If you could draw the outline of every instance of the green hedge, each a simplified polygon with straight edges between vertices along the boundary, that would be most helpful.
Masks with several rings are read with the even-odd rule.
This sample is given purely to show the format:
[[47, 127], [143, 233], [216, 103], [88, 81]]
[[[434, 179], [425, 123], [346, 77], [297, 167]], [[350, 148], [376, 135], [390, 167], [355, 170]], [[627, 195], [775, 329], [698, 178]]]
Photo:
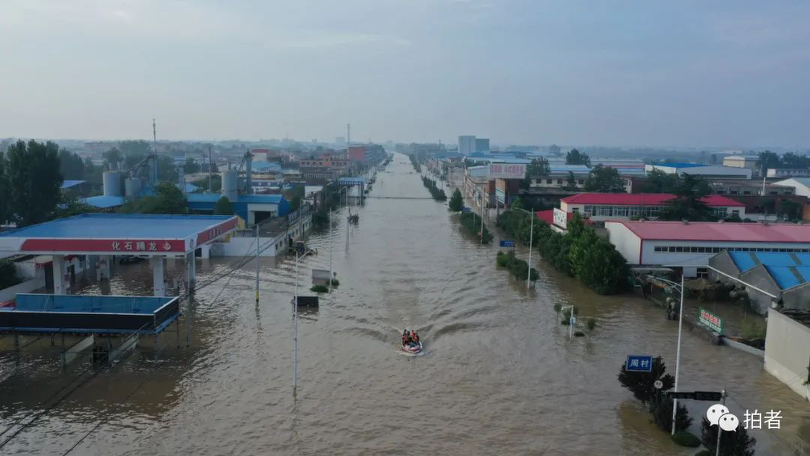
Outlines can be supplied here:
[[430, 192], [433, 198], [438, 201], [445, 201], [447, 198], [445, 192], [437, 186], [435, 181], [423, 176], [422, 179], [424, 185]]
[[[481, 229], [481, 218], [478, 214], [471, 212], [463, 212], [460, 216], [460, 220], [462, 225], [467, 231], [480, 237]], [[483, 231], [483, 243], [486, 244], [490, 242], [493, 238], [484, 224]]]
[[695, 448], [700, 446], [701, 442], [699, 438], [693, 434], [687, 431], [679, 431], [672, 435], [671, 437], [674, 442], [679, 445], [687, 447], [693, 447]]
[[[499, 251], [496, 257], [496, 263], [498, 267], [506, 268], [510, 270], [514, 277], [520, 280], [525, 280], [529, 274], [528, 263], [522, 259], [516, 258], [514, 251], [510, 251], [506, 253]], [[538, 273], [535, 268], [531, 268], [530, 279], [532, 281], [536, 281], [538, 277]]]

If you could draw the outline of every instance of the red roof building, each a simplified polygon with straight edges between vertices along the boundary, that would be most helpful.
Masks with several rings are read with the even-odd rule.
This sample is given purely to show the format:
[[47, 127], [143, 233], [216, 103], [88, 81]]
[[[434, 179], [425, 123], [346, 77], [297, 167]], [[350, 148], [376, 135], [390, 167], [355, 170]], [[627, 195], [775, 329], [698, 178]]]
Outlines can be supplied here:
[[694, 265], [699, 267], [707, 265], [710, 257], [722, 251], [761, 252], [789, 252], [798, 255], [807, 255], [810, 251], [810, 225], [786, 224], [773, 224], [705, 222], [647, 221], [624, 221], [605, 221], [610, 241], [630, 264], [657, 265], [671, 266], [678, 265]]
[[[677, 198], [674, 194], [657, 193], [639, 194], [617, 193], [582, 193], [561, 199], [561, 210], [571, 213], [577, 212], [592, 220], [599, 221], [629, 219], [633, 217], [655, 218], [671, 199]], [[741, 218], [745, 218], [745, 205], [722, 195], [709, 195], [701, 200], [713, 210], [714, 215], [720, 218], [736, 215]]]

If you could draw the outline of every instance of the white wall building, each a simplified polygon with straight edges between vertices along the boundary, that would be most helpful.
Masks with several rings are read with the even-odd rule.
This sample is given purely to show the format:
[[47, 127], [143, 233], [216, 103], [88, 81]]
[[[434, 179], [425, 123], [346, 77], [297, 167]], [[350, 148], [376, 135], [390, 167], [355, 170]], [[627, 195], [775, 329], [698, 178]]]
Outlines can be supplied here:
[[779, 181], [773, 183], [773, 185], [787, 187], [791, 187], [795, 189], [795, 195], [810, 197], [810, 177], [797, 177], [795, 178], [787, 179]]
[[[605, 227], [608, 232], [609, 240], [631, 265], [693, 265], [697, 268], [708, 265], [710, 257], [724, 250], [735, 251], [778, 252], [810, 252], [810, 225], [706, 222], [638, 221], [605, 221]], [[694, 276], [697, 270], [684, 270], [686, 276]]]
[[746, 168], [754, 170], [757, 169], [758, 156], [754, 155], [752, 156], [734, 155], [723, 157], [723, 166], [725, 167]]
[[772, 178], [804, 177], [810, 177], [810, 169], [802, 169], [780, 168], [769, 168], [767, 171], [767, 177]]
[[670, 174], [676, 174], [681, 175], [686, 174], [700, 176], [706, 178], [739, 179], [751, 179], [753, 174], [752, 169], [721, 166], [708, 166], [699, 164], [683, 163], [663, 163], [659, 164], [649, 164], [644, 167], [648, 173], [654, 170], [658, 170]]

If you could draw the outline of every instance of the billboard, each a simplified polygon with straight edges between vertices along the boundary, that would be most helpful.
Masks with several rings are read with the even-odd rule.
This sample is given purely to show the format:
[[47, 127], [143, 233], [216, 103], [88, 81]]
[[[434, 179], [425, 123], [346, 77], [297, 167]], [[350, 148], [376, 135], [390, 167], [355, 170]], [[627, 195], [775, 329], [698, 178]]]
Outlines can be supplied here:
[[489, 166], [489, 179], [522, 179], [525, 177], [526, 169], [526, 164], [507, 164], [491, 163]]
[[567, 212], [563, 211], [558, 208], [554, 208], [553, 213], [553, 223], [557, 226], [563, 229], [567, 229], [567, 222], [568, 216]]

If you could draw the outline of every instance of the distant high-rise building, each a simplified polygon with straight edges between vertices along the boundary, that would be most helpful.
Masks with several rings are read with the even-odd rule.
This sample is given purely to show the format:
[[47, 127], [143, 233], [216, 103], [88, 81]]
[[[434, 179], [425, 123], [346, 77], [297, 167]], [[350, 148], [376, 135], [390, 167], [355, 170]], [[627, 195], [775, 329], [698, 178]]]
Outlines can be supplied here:
[[339, 136], [335, 138], [335, 143], [338, 145], [345, 145], [346, 143], [346, 138], [342, 136]]
[[458, 149], [460, 154], [466, 155], [470, 154], [476, 151], [476, 137], [473, 135], [462, 135], [458, 137]]
[[488, 138], [476, 138], [475, 141], [475, 151], [478, 152], [486, 152], [490, 150], [490, 142]]

